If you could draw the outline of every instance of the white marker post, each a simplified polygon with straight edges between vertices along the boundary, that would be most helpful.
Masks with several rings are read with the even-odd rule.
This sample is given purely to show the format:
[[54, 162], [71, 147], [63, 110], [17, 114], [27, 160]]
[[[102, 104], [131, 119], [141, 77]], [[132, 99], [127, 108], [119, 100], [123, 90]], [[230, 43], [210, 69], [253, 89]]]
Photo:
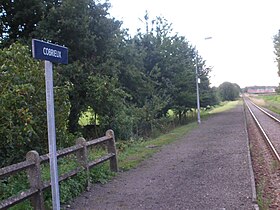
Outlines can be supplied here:
[[46, 91], [47, 113], [48, 139], [50, 166], [51, 183], [52, 195], [52, 202], [53, 210], [60, 210], [60, 205], [59, 186], [58, 177], [57, 158], [56, 139], [55, 122], [54, 105], [53, 82], [53, 67], [52, 62], [55, 62], [67, 64], [68, 62], [68, 49], [64, 47], [33, 39], [32, 42], [32, 54], [35, 59], [40, 59], [45, 60], [45, 79]]

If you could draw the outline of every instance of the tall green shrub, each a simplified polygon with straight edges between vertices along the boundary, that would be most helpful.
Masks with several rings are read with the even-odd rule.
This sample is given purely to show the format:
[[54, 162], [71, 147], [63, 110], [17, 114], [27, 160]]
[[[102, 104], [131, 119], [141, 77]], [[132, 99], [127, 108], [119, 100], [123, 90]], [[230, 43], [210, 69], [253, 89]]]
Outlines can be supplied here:
[[[24, 159], [26, 153], [30, 150], [36, 150], [40, 153], [46, 153], [48, 149], [46, 113], [44, 70], [42, 63], [34, 60], [28, 47], [16, 43], [7, 48], [0, 50], [0, 108], [0, 167], [11, 164]], [[69, 135], [67, 134], [66, 125], [70, 106], [69, 103], [67, 86], [55, 87], [55, 101], [57, 137], [59, 146], [69, 145]]]

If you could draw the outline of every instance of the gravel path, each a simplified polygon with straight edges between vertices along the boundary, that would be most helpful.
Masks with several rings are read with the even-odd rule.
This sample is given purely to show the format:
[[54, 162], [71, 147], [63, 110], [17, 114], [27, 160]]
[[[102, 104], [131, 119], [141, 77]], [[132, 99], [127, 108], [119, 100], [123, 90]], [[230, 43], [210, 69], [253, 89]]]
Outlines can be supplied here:
[[253, 209], [252, 200], [252, 190], [249, 166], [247, 139], [244, 122], [244, 117], [241, 105], [232, 110], [215, 115], [203, 121], [199, 128], [193, 130], [190, 134], [170, 145], [164, 147], [150, 159], [145, 161], [137, 168], [127, 172], [121, 173], [110, 182], [104, 185], [93, 185], [90, 191], [85, 193], [70, 204], [70, 209], [75, 209], [79, 210], [88, 209], [100, 210], [129, 209], [149, 209], [153, 210], [164, 209], [170, 209], [174, 210], [185, 209], [231, 209], [246, 210]]

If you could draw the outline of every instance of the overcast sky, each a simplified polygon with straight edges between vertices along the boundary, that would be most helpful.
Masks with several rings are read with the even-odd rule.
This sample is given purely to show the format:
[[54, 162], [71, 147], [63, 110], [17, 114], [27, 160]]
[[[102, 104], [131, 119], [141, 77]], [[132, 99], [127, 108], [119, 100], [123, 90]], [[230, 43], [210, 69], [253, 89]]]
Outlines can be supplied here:
[[[112, 6], [110, 13], [113, 17], [123, 21], [123, 28], [129, 28], [130, 34], [135, 34], [137, 28], [144, 26], [139, 19], [143, 19], [146, 10], [148, 11], [150, 18], [161, 16], [165, 17], [173, 26], [174, 32], [186, 37], [190, 41], [192, 45], [195, 45], [209, 66], [213, 66], [210, 80], [213, 86], [217, 86], [226, 81], [237, 83], [242, 87], [256, 85], [274, 85], [278, 86], [280, 80], [277, 74], [277, 66], [275, 59], [273, 44], [273, 36], [277, 33], [280, 28], [280, 0], [109, 0]], [[210, 40], [204, 40], [204, 38], [209, 36], [214, 37]]]

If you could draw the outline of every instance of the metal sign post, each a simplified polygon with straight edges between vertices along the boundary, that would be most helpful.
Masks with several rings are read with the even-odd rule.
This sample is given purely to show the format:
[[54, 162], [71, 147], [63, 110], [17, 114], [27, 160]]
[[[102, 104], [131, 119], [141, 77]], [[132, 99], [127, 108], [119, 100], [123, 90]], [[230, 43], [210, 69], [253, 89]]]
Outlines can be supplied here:
[[53, 209], [58, 210], [60, 209], [60, 198], [59, 194], [58, 173], [57, 165], [56, 144], [56, 139], [55, 124], [54, 105], [53, 84], [53, 74], [52, 63], [49, 61], [45, 61], [45, 76], [46, 92], [47, 110], [47, 114], [48, 136], [49, 153], [50, 163], [51, 184], [52, 194], [52, 199]]
[[50, 166], [51, 183], [52, 195], [52, 205], [54, 210], [60, 210], [60, 201], [59, 190], [58, 175], [57, 160], [56, 139], [55, 122], [54, 105], [53, 82], [53, 67], [52, 62], [55, 62], [67, 64], [68, 62], [68, 49], [64, 47], [33, 39], [32, 42], [32, 53], [34, 58], [37, 59], [45, 60], [45, 79], [46, 91], [47, 113], [48, 139]]

